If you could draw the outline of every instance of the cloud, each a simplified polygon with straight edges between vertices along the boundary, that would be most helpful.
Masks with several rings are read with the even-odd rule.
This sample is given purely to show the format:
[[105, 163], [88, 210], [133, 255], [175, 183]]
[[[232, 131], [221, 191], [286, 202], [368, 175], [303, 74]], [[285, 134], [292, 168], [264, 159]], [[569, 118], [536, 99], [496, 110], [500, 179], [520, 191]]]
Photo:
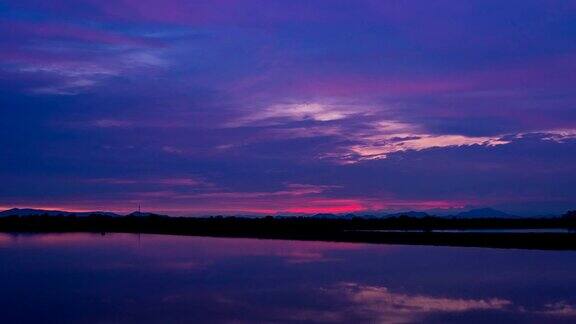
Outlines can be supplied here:
[[113, 32], [102, 27], [79, 22], [64, 24], [51, 22], [7, 21], [0, 25], [0, 30], [11, 30], [11, 36], [5, 39], [7, 50], [0, 54], [1, 58], [10, 64], [7, 69], [12, 72], [19, 73], [30, 79], [33, 84], [37, 79], [47, 84], [28, 89], [31, 93], [46, 95], [74, 95], [82, 93], [101, 85], [111, 78], [147, 68], [162, 68], [167, 66], [168, 62], [162, 58], [163, 50], [158, 42], [141, 36], [127, 35], [121, 32]]
[[304, 196], [309, 195], [320, 194], [332, 188], [336, 188], [333, 186], [327, 186], [304, 184], [287, 184], [285, 190], [276, 191], [272, 192], [214, 192], [202, 194], [198, 196], [205, 197], [235, 198], [253, 198], [277, 196]]
[[94, 126], [101, 128], [126, 127], [132, 125], [132, 123], [128, 121], [117, 120], [113, 119], [102, 119], [94, 122]]
[[144, 68], [164, 68], [168, 65], [167, 61], [161, 58], [161, 54], [156, 51], [137, 50], [129, 52], [125, 54], [118, 54], [116, 50], [111, 49], [103, 51], [110, 56], [104, 59], [100, 58], [97, 53], [94, 53], [94, 60], [87, 59], [72, 61], [64, 60], [60, 62], [45, 62], [24, 59], [17, 62], [17, 67], [15, 71], [26, 75], [33, 79], [44, 76], [52, 80], [52, 84], [30, 89], [31, 93], [42, 94], [65, 95], [76, 95], [90, 90], [104, 84], [109, 79], [129, 74], [138, 74]]
[[[558, 143], [562, 143], [576, 138], [576, 129], [559, 129], [557, 130], [550, 130], [539, 132], [540, 133], [544, 135], [543, 139], [545, 140], [549, 140], [554, 141]], [[531, 134], [527, 133], [519, 135], [522, 136], [528, 136]]]
[[498, 137], [475, 137], [459, 135], [427, 134], [418, 129], [418, 127], [408, 124], [391, 121], [384, 121], [376, 124], [374, 128], [365, 133], [361, 133], [356, 136], [355, 140], [361, 143], [351, 146], [350, 150], [361, 159], [371, 159], [386, 158], [389, 153], [399, 152], [409, 150], [422, 150], [432, 148], [458, 146], [480, 145], [489, 146], [501, 145], [510, 143]]
[[170, 145], [166, 145], [162, 147], [162, 151], [163, 151], [170, 154], [181, 154], [185, 152], [183, 150]]
[[96, 86], [102, 80], [109, 77], [117, 76], [119, 72], [112, 69], [103, 67], [92, 63], [63, 63], [23, 63], [16, 71], [34, 77], [40, 75], [44, 75], [53, 79], [53, 84], [30, 89], [31, 93], [53, 95], [74, 95]]
[[[0, 114], [0, 177], [4, 184], [0, 203], [68, 206], [74, 208], [97, 206], [124, 208], [149, 194], [156, 209], [212, 213], [220, 209], [277, 213], [283, 211], [356, 211], [375, 208], [425, 208], [432, 206], [498, 205], [511, 212], [532, 210], [560, 212], [576, 202], [574, 183], [576, 99], [574, 92], [576, 47], [573, 42], [573, 8], [563, 3], [527, 0], [411, 3], [364, 0], [353, 1], [173, 0], [123, 1], [23, 0], [6, 2], [0, 15]], [[147, 182], [85, 185], [87, 179], [105, 178], [138, 181], [142, 179], [188, 179], [192, 173], [214, 186], [176, 186]]]
[[391, 153], [409, 150], [421, 150], [435, 148], [457, 146], [482, 145], [487, 146], [503, 145], [509, 143], [497, 137], [471, 137], [459, 135], [441, 135], [419, 134], [411, 134], [405, 137], [375, 136], [364, 138], [365, 144], [355, 145], [351, 147], [351, 151], [356, 154], [362, 159], [374, 159], [385, 158]]
[[86, 182], [95, 183], [107, 184], [116, 185], [136, 185], [153, 184], [171, 186], [208, 186], [212, 185], [201, 179], [196, 179], [185, 177], [181, 178], [168, 178], [146, 179], [122, 178], [102, 178], [90, 179]]
[[309, 120], [319, 122], [328, 122], [342, 120], [354, 116], [366, 114], [370, 111], [364, 107], [343, 104], [329, 103], [314, 103], [274, 104], [262, 110], [254, 112], [250, 112], [245, 116], [229, 124], [228, 126], [235, 127], [246, 125], [256, 125], [264, 123], [270, 125], [292, 121], [300, 121]]

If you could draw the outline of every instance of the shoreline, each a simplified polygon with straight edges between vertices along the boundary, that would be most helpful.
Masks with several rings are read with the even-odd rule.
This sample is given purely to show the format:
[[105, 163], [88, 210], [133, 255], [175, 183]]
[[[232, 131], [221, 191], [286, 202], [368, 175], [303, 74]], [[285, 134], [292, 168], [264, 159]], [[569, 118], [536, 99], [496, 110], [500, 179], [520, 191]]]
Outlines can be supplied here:
[[[95, 233], [117, 233], [150, 234], [231, 238], [243, 238], [354, 243], [439, 246], [516, 249], [576, 251], [576, 233], [567, 231], [573, 229], [573, 221], [558, 219], [543, 221], [539, 226], [503, 227], [505, 221], [469, 220], [469, 226], [463, 226], [462, 220], [454, 220], [459, 224], [449, 223], [434, 226], [429, 219], [426, 225], [422, 219], [403, 219], [404, 227], [394, 224], [398, 219], [368, 220], [323, 220], [301, 219], [284, 219], [206, 218], [135, 217], [112, 218], [108, 217], [49, 217], [33, 216], [4, 218], [0, 218], [0, 232], [12, 234], [23, 233], [70, 233], [74, 232]], [[502, 230], [529, 229], [551, 229], [562, 228], [568, 232], [502, 232]], [[477, 222], [483, 222], [482, 226], [478, 226]]]

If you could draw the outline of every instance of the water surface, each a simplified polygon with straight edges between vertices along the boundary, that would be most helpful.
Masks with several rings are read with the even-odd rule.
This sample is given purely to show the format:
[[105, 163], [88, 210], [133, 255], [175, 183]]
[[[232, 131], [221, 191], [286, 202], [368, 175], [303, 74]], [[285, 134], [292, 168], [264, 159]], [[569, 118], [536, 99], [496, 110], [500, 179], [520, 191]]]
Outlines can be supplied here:
[[531, 323], [572, 323], [576, 321], [576, 253], [568, 251], [539, 251], [441, 247], [379, 245], [246, 239], [231, 239], [151, 235], [114, 234], [110, 235], [76, 234], [14, 235], [0, 234], [0, 299], [2, 323], [212, 323], [301, 322], [464, 323], [502, 322]]
[[370, 230], [357, 230], [357, 232], [367, 232], [410, 233], [421, 233], [425, 232], [446, 233], [487, 233], [485, 234], [494, 233], [570, 233], [576, 235], [576, 229], [560, 228], [539, 228], [529, 229], [531, 228], [511, 229], [506, 228], [504, 229], [495, 229], [435, 229], [431, 230], [415, 229], [411, 230], [401, 229]]

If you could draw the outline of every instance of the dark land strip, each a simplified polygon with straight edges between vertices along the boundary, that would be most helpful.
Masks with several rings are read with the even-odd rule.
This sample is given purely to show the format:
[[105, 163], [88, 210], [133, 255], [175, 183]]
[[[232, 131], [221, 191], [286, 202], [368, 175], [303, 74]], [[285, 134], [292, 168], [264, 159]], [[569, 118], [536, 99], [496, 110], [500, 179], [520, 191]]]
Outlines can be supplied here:
[[[576, 232], [567, 230], [576, 229], [576, 220], [571, 218], [462, 219], [433, 217], [420, 218], [398, 217], [379, 219], [354, 218], [350, 219], [325, 219], [298, 217], [284, 218], [273, 217], [257, 218], [222, 217], [197, 218], [156, 216], [136, 217], [109, 217], [100, 215], [83, 217], [65, 216], [12, 216], [0, 218], [0, 232], [11, 233], [65, 233], [69, 232], [161, 234], [218, 237], [270, 239], [388, 244], [477, 247], [551, 250], [576, 250]], [[489, 232], [504, 229], [566, 229], [566, 232], [532, 232], [528, 233], [510, 232]], [[489, 230], [486, 232], [442, 232], [442, 230]], [[390, 232], [377, 232], [383, 230], [401, 230]]]

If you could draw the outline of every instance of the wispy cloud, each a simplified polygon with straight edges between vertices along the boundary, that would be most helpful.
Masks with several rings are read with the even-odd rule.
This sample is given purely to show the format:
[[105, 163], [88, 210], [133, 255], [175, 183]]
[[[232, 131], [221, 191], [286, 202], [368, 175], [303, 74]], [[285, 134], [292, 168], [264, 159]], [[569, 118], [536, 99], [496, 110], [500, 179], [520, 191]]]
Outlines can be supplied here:
[[249, 125], [271, 125], [293, 121], [302, 121], [309, 120], [319, 122], [328, 122], [342, 120], [354, 116], [369, 114], [370, 109], [361, 106], [341, 103], [333, 103], [305, 102], [303, 103], [275, 104], [260, 110], [254, 109], [239, 119], [228, 124], [229, 127]]

